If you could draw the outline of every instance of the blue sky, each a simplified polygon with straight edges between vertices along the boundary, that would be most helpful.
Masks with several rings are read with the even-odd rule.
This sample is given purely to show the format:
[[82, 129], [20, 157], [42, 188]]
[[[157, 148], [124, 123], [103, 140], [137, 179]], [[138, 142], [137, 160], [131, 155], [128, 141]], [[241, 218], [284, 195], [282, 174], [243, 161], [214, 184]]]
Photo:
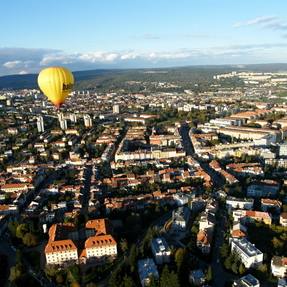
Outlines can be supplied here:
[[1, 37], [0, 48], [0, 75], [19, 73], [38, 72], [41, 68], [51, 65], [65, 65], [74, 70], [101, 68], [159, 67], [183, 65], [214, 64], [236, 64], [282, 62], [287, 62], [287, 0], [136, 0], [10, 0], [0, 2], [0, 33]]

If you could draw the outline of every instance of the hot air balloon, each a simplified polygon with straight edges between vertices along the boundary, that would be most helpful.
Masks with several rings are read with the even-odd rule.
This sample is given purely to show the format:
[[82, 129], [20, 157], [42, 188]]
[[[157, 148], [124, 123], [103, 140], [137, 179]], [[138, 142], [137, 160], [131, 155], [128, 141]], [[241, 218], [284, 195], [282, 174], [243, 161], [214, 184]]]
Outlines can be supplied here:
[[44, 69], [39, 73], [38, 78], [38, 84], [41, 90], [56, 107], [58, 108], [62, 105], [69, 94], [72, 90], [74, 83], [74, 78], [72, 73], [67, 69], [63, 67], [49, 67]]

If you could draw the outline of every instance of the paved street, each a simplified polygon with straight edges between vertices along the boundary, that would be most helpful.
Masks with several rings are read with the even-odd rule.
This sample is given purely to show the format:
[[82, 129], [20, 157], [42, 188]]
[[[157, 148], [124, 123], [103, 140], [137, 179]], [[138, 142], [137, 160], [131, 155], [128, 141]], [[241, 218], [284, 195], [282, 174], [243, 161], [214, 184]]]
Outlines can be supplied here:
[[214, 239], [214, 244], [212, 252], [212, 263], [211, 263], [213, 274], [213, 287], [220, 287], [224, 286], [227, 281], [234, 280], [235, 276], [230, 273], [227, 272], [224, 268], [220, 261], [220, 248], [224, 242], [225, 226], [226, 219], [225, 215], [221, 212], [219, 219], [217, 223], [217, 230], [216, 235]]
[[190, 129], [188, 125], [186, 124], [182, 124], [179, 130], [180, 136], [181, 134], [182, 142], [182, 143], [187, 155], [192, 155], [194, 154], [194, 150], [190, 139], [189, 134]]

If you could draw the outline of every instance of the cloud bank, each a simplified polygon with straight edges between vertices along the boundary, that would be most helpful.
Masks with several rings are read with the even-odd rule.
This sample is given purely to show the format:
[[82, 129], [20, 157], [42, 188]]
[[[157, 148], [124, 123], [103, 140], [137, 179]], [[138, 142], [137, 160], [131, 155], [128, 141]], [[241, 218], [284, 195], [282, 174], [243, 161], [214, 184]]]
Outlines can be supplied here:
[[[286, 52], [287, 43], [281, 43], [271, 43], [247, 45], [234, 45], [218, 47], [203, 48], [183, 49], [172, 51], [151, 51], [141, 52], [133, 50], [127, 51], [94, 51], [82, 53], [77, 52], [73, 53], [68, 53], [62, 50], [44, 49], [8, 48], [0, 48], [0, 75], [33, 73], [37, 73], [44, 67], [56, 65], [63, 65], [73, 70], [121, 68], [148, 68], [189, 65], [212, 64], [241, 64], [271, 62], [287, 62], [287, 50]], [[253, 20], [253, 23], [263, 23], [263, 19]]]

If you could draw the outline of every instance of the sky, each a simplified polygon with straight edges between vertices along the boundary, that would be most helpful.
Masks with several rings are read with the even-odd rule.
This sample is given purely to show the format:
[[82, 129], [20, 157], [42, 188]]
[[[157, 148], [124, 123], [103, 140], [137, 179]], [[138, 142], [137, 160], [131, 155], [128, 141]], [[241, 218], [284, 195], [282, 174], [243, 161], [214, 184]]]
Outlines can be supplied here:
[[0, 75], [36, 73], [45, 67], [55, 65], [62, 65], [74, 70], [121, 68], [146, 68], [197, 65], [246, 64], [257, 63], [287, 63], [287, 0], [281, 0], [45, 0], [2, 0], [0, 4]]

